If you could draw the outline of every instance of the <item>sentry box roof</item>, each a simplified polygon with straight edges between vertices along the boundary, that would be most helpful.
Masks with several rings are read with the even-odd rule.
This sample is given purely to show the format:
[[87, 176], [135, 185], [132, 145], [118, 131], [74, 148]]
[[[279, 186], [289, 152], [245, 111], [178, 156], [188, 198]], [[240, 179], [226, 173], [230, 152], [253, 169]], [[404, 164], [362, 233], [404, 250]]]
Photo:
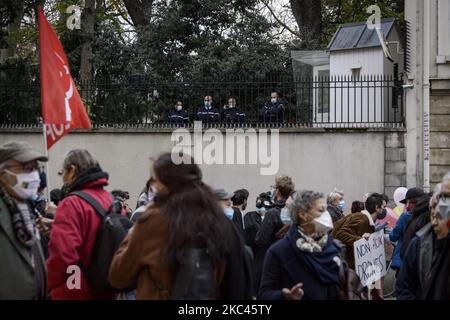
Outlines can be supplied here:
[[[371, 30], [367, 27], [366, 21], [363, 22], [349, 23], [341, 25], [334, 35], [328, 46], [328, 51], [335, 51], [353, 49], [376, 47], [381, 46], [380, 42], [375, 29]], [[381, 20], [381, 32], [384, 36], [386, 40], [395, 26], [395, 18], [387, 18]]]

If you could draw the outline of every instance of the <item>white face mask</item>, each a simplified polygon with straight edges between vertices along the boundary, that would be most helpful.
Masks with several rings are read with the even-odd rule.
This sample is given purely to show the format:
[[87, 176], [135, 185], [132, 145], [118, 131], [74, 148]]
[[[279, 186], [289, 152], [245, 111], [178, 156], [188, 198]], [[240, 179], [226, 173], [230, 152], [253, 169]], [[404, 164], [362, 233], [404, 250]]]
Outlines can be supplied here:
[[324, 211], [321, 215], [320, 217], [314, 219], [313, 222], [315, 226], [316, 232], [321, 233], [326, 233], [332, 229], [333, 228], [333, 224], [332, 219], [328, 211]]
[[176, 108], [177, 111], [181, 111], [182, 110], [182, 106], [181, 105], [177, 105]]
[[277, 101], [277, 98], [271, 98], [271, 102], [274, 103], [278, 102]]
[[39, 171], [35, 170], [29, 173], [23, 173], [17, 174], [8, 170], [4, 171], [16, 177], [17, 183], [12, 188], [14, 191], [21, 199], [26, 200], [31, 198], [36, 195], [40, 184], [40, 180]]

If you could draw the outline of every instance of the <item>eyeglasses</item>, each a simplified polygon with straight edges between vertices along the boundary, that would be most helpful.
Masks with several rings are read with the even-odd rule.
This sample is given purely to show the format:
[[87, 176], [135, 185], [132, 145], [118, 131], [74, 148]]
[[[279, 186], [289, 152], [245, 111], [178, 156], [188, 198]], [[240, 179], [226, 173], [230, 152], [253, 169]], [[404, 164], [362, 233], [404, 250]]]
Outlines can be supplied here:
[[450, 194], [445, 193], [441, 193], [436, 197], [439, 199], [450, 198]]
[[24, 164], [12, 165], [6, 167], [7, 169], [14, 168], [18, 168], [22, 171], [29, 173], [31, 172], [39, 169], [38, 163], [36, 161], [32, 161]]
[[442, 220], [442, 217], [439, 211], [437, 210], [435, 210], [431, 209], [431, 217], [430, 215], [431, 220]]

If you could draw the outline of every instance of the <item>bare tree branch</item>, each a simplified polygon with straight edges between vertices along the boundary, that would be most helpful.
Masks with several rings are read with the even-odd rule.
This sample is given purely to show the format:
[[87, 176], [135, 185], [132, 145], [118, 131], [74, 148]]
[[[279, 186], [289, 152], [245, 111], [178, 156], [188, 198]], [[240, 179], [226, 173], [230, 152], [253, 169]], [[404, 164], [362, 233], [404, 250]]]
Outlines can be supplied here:
[[261, 0], [261, 1], [269, 11], [273, 17], [280, 25], [291, 33], [295, 35], [300, 38], [303, 36], [298, 32], [292, 29], [282, 21], [278, 18], [273, 9], [270, 7], [269, 2], [268, 0]]
[[152, 7], [153, 3], [153, 0], [123, 0], [124, 3], [130, 17], [133, 22], [133, 25], [137, 28], [146, 26], [151, 22], [148, 16], [151, 12]]

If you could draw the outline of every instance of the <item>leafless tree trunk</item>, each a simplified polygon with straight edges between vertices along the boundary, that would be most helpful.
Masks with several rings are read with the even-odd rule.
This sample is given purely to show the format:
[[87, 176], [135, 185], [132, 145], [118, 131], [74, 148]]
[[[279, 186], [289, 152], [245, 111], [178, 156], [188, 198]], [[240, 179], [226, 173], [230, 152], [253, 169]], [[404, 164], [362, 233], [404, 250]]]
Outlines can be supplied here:
[[135, 28], [143, 28], [147, 26], [150, 22], [150, 17], [152, 9], [153, 0], [123, 0], [126, 8], [130, 16]]
[[81, 97], [86, 100], [89, 100], [90, 96], [90, 92], [88, 90], [93, 78], [93, 73], [92, 60], [93, 58], [92, 43], [94, 35], [95, 17], [96, 12], [95, 5], [96, 0], [85, 0], [85, 6], [82, 12], [81, 19], [81, 25], [82, 35], [84, 40], [81, 49], [80, 78], [82, 87], [81, 88]]
[[[13, 19], [12, 19], [11, 23], [9, 23], [7, 27], [7, 31], [8, 35], [9, 35], [17, 31], [20, 27], [20, 25], [24, 15], [24, 1], [22, 0], [21, 1], [17, 1], [17, 5], [16, 3], [15, 8], [16, 9], [12, 14]], [[0, 62], [1, 62], [14, 55], [15, 51], [15, 44], [12, 39], [8, 36], [8, 44], [7, 48], [0, 49]]]
[[322, 0], [290, 0], [291, 9], [299, 28], [299, 30], [303, 37], [302, 41], [304, 47], [311, 48], [315, 48], [320, 47], [321, 39], [323, 35], [322, 24]]

